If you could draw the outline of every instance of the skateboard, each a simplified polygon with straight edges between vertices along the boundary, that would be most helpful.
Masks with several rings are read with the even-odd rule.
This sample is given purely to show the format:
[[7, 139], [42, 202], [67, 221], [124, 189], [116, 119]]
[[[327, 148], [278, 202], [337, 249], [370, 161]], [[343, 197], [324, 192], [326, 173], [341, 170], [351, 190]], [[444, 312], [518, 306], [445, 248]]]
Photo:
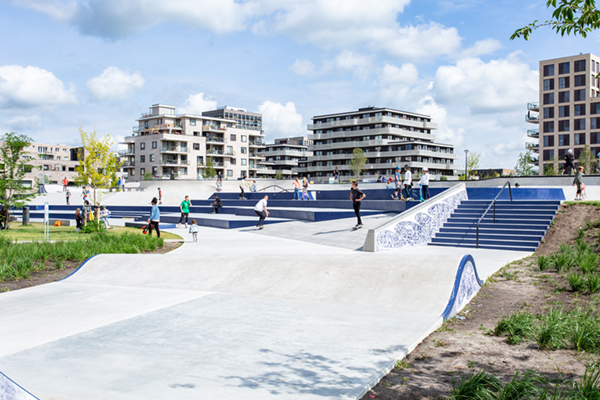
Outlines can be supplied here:
[[354, 231], [358, 230], [362, 228], [362, 226], [356, 226], [352, 228], [352, 231]]

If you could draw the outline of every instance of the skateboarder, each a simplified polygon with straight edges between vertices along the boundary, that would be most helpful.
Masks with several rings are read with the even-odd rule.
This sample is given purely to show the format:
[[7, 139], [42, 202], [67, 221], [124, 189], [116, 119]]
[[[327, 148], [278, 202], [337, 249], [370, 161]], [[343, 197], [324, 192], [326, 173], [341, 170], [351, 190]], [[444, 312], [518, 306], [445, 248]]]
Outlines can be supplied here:
[[256, 225], [259, 230], [265, 228], [262, 224], [263, 222], [269, 215], [267, 208], [268, 195], [265, 195], [263, 199], [262, 199], [255, 205], [254, 209], [255, 213], [259, 216], [259, 221], [257, 225]]
[[423, 168], [423, 174], [419, 182], [421, 186], [422, 195], [422, 201], [426, 200], [430, 198], [429, 189], [429, 179], [428, 168], [424, 167], [426, 168]]
[[179, 228], [181, 224], [185, 217], [185, 226], [187, 229], [188, 225], [188, 220], [189, 216], [190, 208], [192, 205], [191, 201], [189, 200], [189, 196], [185, 196], [185, 198], [180, 205], [181, 215], [177, 228]]
[[360, 214], [360, 210], [361, 202], [366, 196], [363, 192], [358, 189], [356, 181], [352, 181], [352, 187], [350, 193], [350, 199], [352, 202], [353, 206], [357, 219], [357, 225], [352, 229], [355, 230], [359, 229], [363, 227]]
[[159, 205], [163, 204], [162, 203], [162, 192], [160, 186], [158, 189], [158, 195]]
[[410, 192], [412, 185], [412, 173], [410, 170], [409, 164], [404, 166], [405, 174], [404, 180], [403, 184], [405, 192], [405, 197], [407, 201], [409, 200], [413, 200], [413, 199]]
[[392, 193], [392, 198], [393, 200], [397, 200], [399, 199], [398, 194], [400, 194], [400, 199], [404, 201], [404, 198], [402, 194], [402, 176], [401, 169], [398, 165], [398, 167], [396, 167], [396, 171], [394, 177], [395, 191], [393, 195]]

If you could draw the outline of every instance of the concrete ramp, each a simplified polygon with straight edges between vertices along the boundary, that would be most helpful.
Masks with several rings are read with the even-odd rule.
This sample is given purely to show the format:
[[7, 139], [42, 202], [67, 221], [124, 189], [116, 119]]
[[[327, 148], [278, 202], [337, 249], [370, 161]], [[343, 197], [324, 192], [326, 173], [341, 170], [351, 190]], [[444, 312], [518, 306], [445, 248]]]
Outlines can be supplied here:
[[[188, 243], [168, 255], [101, 255], [88, 260], [80, 270], [61, 282], [0, 294], [0, 369], [40, 399], [313, 399], [358, 399], [394, 366], [395, 360], [404, 356], [442, 322], [442, 316], [454, 289], [458, 266], [465, 253], [457, 249], [423, 248], [373, 254], [236, 231], [201, 228], [201, 243]], [[473, 253], [482, 280], [520, 253], [478, 250]]]

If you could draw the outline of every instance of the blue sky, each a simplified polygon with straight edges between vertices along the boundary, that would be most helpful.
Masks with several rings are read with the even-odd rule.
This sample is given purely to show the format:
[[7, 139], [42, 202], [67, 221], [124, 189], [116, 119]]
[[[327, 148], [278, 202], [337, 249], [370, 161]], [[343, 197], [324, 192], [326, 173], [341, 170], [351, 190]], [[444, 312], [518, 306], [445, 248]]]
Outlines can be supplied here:
[[13, 0], [0, 3], [0, 131], [25, 133], [36, 141], [78, 145], [78, 127], [113, 136], [116, 142], [129, 135], [137, 117], [155, 102], [176, 105], [179, 111], [196, 112], [227, 104], [263, 113], [266, 139], [306, 134], [306, 126], [314, 115], [346, 111], [372, 105], [430, 114], [438, 124], [437, 141], [455, 144], [460, 155], [464, 148], [482, 153], [481, 166], [512, 168], [526, 141], [526, 130], [535, 126], [525, 123], [526, 103], [538, 99], [538, 60], [583, 53], [599, 53], [600, 32], [589, 35], [587, 39], [558, 36], [546, 28], [536, 31], [530, 41], [508, 40], [514, 30], [536, 19], [545, 20], [550, 16], [544, 1], [420, 0], [243, 0]]

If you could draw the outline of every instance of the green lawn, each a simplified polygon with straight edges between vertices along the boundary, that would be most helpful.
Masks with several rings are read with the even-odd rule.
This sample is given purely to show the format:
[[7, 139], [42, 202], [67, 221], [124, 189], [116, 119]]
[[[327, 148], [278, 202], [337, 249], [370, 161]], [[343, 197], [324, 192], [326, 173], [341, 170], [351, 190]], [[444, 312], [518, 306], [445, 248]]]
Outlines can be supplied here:
[[[6, 231], [0, 231], [0, 236], [4, 237], [12, 241], [43, 241], [43, 223], [33, 223], [25, 227], [19, 222], [14, 221], [11, 225], [10, 230]], [[76, 227], [72, 226], [62, 226], [58, 227], [51, 225], [49, 228], [49, 238], [51, 241], [70, 240], [84, 239], [95, 235], [94, 233], [82, 234], [76, 232]], [[116, 235], [127, 232], [133, 233], [142, 234], [142, 229], [131, 227], [124, 227], [116, 226], [106, 232], [110, 235]], [[166, 239], [182, 239], [180, 236], [166, 232], [161, 232], [161, 238]]]

